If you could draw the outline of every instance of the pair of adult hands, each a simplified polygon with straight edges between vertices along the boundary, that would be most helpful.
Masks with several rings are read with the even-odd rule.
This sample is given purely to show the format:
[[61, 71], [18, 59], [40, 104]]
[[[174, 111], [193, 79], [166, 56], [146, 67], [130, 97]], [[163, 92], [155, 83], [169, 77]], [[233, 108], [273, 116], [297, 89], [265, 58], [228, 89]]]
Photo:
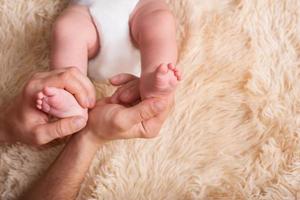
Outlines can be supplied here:
[[[50, 142], [55, 139], [64, 137], [75, 133], [83, 129], [88, 133], [92, 142], [100, 143], [104, 140], [139, 138], [146, 138], [153, 137], [157, 135], [170, 110], [172, 104], [171, 99], [169, 101], [154, 98], [145, 100], [129, 107], [121, 104], [116, 104], [115, 95], [111, 98], [106, 98], [96, 102], [96, 95], [93, 85], [88, 78], [75, 68], [71, 68], [60, 69], [49, 72], [36, 73], [25, 86], [22, 93], [5, 111], [4, 128], [6, 133], [5, 140], [10, 143], [19, 141], [24, 143], [36, 145], [42, 145]], [[82, 107], [90, 109], [88, 122], [83, 118], [77, 116], [58, 120], [53, 122], [50, 121], [48, 115], [36, 109], [35, 104], [36, 94], [46, 87], [53, 87], [62, 88], [73, 94]], [[119, 95], [124, 91], [133, 88], [138, 88], [138, 78], [123, 74], [113, 78], [111, 82], [116, 86], [120, 86], [116, 93]], [[138, 94], [131, 95], [129, 99], [125, 92], [124, 102], [130, 103], [129, 101], [137, 100]]]

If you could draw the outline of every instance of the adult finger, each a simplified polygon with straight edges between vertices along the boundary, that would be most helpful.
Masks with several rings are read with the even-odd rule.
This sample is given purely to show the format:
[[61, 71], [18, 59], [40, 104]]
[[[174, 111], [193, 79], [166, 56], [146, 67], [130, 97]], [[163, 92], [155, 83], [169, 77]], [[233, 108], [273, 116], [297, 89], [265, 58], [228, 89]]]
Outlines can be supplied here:
[[88, 94], [88, 96], [90, 100], [90, 107], [88, 108], [92, 108], [95, 105], [96, 101], [96, 93], [95, 88], [93, 84], [90, 79], [79, 70], [78, 69], [74, 67], [70, 67], [70, 70], [73, 70], [73, 72], [72, 71], [69, 73], [73, 73], [73, 74], [82, 85], [84, 87]]
[[46, 78], [50, 76], [57, 75], [67, 71], [68, 70], [70, 70], [68, 69], [72, 67], [66, 67], [68, 68], [64, 68], [54, 69], [50, 71], [46, 71], [36, 72], [37, 73], [33, 74], [32, 79], [42, 79]]
[[92, 108], [95, 104], [96, 100], [96, 94], [95, 89], [91, 81], [78, 70], [75, 68], [68, 68], [68, 70], [60, 71], [59, 73], [51, 74], [48, 77], [41, 80], [43, 85], [45, 86], [56, 87], [64, 89], [73, 94], [82, 107], [88, 108]]
[[111, 103], [118, 104], [119, 102], [119, 98], [121, 91], [122, 88], [120, 86], [113, 94], [110, 98]]
[[152, 138], [156, 137], [159, 133], [162, 126], [164, 122], [164, 120], [162, 120], [158, 117], [154, 117], [146, 121], [142, 121], [142, 122], [136, 125], [129, 131], [128, 131], [124, 137], [124, 139], [139, 138]]
[[[85, 94], [88, 99], [89, 105], [86, 106], [89, 108], [95, 107], [94, 106], [96, 102], [96, 93], [95, 88], [93, 84], [88, 77], [81, 72], [81, 71], [74, 67], [69, 67], [66, 72], [64, 72], [62, 76], [64, 77], [64, 73], [66, 78], [65, 80], [68, 81], [68, 79], [69, 75], [72, 79], [72, 77], [78, 81], [84, 89], [83, 91], [87, 92]], [[80, 92], [76, 91], [73, 93], [75, 97], [82, 98], [83, 94], [80, 94]], [[72, 91], [69, 91], [68, 88], [69, 85], [67, 81], [66, 84], [65, 89], [70, 92], [72, 93]]]
[[[127, 103], [126, 101], [122, 101], [122, 99], [120, 99], [121, 95], [127, 91], [129, 89], [136, 86], [139, 87], [138, 81], [140, 80], [138, 79], [135, 80], [130, 82], [118, 88], [112, 96], [111, 99], [112, 103]], [[139, 90], [138, 87], [137, 90]]]
[[140, 93], [139, 86], [140, 85], [136, 84], [131, 86], [124, 91], [119, 94], [119, 100], [123, 103], [127, 103], [127, 104], [136, 102], [136, 101], [140, 99]]
[[[37, 72], [34, 74], [32, 76], [29, 81], [28, 81], [24, 87], [23, 93], [27, 94], [24, 96], [31, 96], [39, 91], [40, 91], [45, 87], [45, 83], [50, 81], [46, 81], [50, 79], [52, 79], [59, 74], [66, 71], [66, 69], [62, 68], [64, 69], [57, 69], [50, 71], [52, 72], [45, 71], [47, 72]], [[57, 81], [55, 81], [55, 84], [60, 83]], [[52, 84], [51, 86], [57, 86]]]
[[117, 121], [120, 121], [120, 123], [126, 123], [122, 125], [124, 129], [129, 129], [134, 126], [144, 121], [146, 121], [154, 117], [165, 110], [167, 106], [167, 102], [161, 99], [153, 98], [154, 99], [149, 99], [145, 100], [138, 104], [132, 107], [126, 108], [120, 111], [116, 117], [117, 117]]
[[40, 125], [35, 128], [33, 132], [34, 138], [35, 143], [41, 145], [41, 144], [45, 144], [55, 139], [64, 137], [73, 134], [77, 132], [86, 126], [87, 121], [86, 119], [82, 117], [77, 116], [75, 117], [65, 118], [51, 123], [43, 124]]
[[133, 80], [137, 79], [137, 77], [131, 74], [123, 73], [124, 74], [119, 74], [109, 79], [110, 83], [115, 86], [119, 86], [127, 83]]
[[144, 138], [151, 138], [156, 137], [159, 133], [161, 128], [169, 113], [172, 108], [174, 99], [171, 95], [167, 100], [166, 102], [167, 102], [165, 109], [157, 115], [156, 116], [143, 121], [132, 128], [128, 134], [127, 138], [137, 138], [135, 137]]

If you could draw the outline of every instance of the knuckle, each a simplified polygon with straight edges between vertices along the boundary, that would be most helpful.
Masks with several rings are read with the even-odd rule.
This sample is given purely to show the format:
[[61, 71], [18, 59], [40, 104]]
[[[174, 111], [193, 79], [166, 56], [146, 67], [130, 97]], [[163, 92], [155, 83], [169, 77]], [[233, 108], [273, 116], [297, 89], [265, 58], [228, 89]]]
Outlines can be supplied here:
[[59, 79], [64, 81], [68, 79], [69, 73], [68, 75], [67, 70], [64, 71], [59, 73], [58, 76]]
[[141, 119], [148, 119], [153, 115], [150, 113], [153, 113], [153, 108], [151, 107], [147, 108], [149, 109], [144, 109], [141, 113], [140, 111], [140, 115]]
[[34, 76], [37, 76], [35, 75], [27, 82], [27, 86], [32, 86], [36, 84], [38, 78]]
[[32, 78], [34, 79], [29, 80], [24, 87], [23, 93], [26, 97], [27, 94], [31, 94], [31, 93], [35, 92], [37, 85], [39, 85], [37, 79]]
[[121, 111], [119, 111], [113, 116], [112, 123], [112, 124], [115, 130], [120, 131], [124, 131], [126, 128], [124, 122], [125, 120], [124, 119]]
[[68, 73], [72, 76], [74, 76], [80, 72], [76, 67], [69, 67], [67, 71], [68, 71]]
[[69, 79], [70, 81], [71, 75], [71, 74], [69, 70], [67, 70], [65, 71], [60, 73], [59, 78], [64, 81], [67, 82]]
[[64, 81], [67, 81], [74, 78], [76, 75], [77, 73], [78, 75], [79, 71], [76, 67], [67, 67], [69, 68], [65, 68], [67, 69], [59, 74], [60, 78]]

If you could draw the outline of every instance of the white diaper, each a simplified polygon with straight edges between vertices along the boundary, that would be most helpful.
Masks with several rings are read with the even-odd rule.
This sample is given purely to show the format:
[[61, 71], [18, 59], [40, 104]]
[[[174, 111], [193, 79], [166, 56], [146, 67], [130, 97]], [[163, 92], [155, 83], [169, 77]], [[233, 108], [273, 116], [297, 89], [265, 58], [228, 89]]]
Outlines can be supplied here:
[[94, 21], [100, 34], [100, 38], [101, 48], [99, 54], [89, 62], [88, 73], [89, 77], [98, 81], [104, 81], [115, 75], [122, 73], [129, 73], [138, 76], [140, 75], [141, 65], [140, 53], [138, 49], [133, 46], [131, 39], [129, 25], [129, 19], [131, 14], [139, 0], [74, 0], [73, 2], [88, 6]]

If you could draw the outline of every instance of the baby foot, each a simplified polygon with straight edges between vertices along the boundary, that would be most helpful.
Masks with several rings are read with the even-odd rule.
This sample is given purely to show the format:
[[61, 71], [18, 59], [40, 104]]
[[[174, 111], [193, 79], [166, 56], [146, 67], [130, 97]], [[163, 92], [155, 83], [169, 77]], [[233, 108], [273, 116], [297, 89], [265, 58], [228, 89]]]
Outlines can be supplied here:
[[166, 96], [174, 92], [178, 82], [181, 80], [181, 72], [175, 67], [171, 64], [166, 65], [162, 64], [156, 69], [156, 71], [146, 77], [141, 79], [141, 93], [142, 99], [155, 97], [159, 97]]
[[47, 87], [42, 91], [37, 94], [37, 99], [36, 104], [37, 108], [55, 117], [60, 118], [65, 118], [75, 116], [82, 116], [86, 118], [86, 120], [88, 116], [87, 112], [87, 109], [82, 108], [78, 103], [74, 96], [70, 93], [63, 89], [56, 88], [52, 87]]

